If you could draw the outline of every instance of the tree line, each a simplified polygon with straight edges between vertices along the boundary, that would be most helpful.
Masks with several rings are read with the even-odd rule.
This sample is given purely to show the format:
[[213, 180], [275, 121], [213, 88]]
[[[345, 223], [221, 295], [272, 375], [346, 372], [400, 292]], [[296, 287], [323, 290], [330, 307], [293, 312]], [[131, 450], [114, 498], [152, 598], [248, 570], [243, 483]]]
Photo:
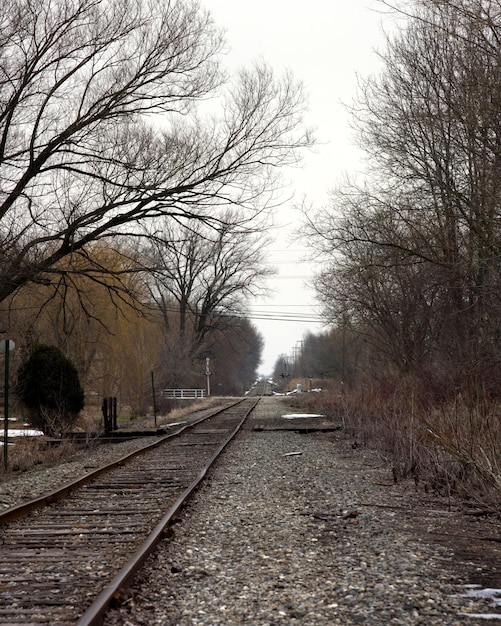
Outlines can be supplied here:
[[0, 331], [17, 340], [21, 354], [40, 341], [57, 344], [75, 363], [89, 390], [111, 394], [118, 388], [139, 411], [144, 373], [159, 367], [161, 385], [196, 384], [200, 360], [213, 355], [216, 386], [229, 392], [248, 378], [259, 362], [262, 339], [245, 317], [246, 299], [257, 291], [268, 272], [263, 257], [264, 235], [279, 197], [281, 167], [297, 162], [301, 151], [314, 142], [303, 121], [305, 100], [302, 85], [289, 73], [278, 76], [262, 61], [229, 74], [224, 67], [225, 38], [209, 12], [196, 0], [56, 0], [41, 4], [35, 0], [6, 0], [3, 6], [0, 35]]
[[363, 183], [343, 185], [334, 191], [332, 208], [319, 212], [306, 223], [315, 246], [324, 254], [328, 264], [315, 281], [327, 318], [361, 332], [377, 361], [396, 372], [437, 376], [453, 388], [484, 389], [498, 394], [500, 355], [500, 206], [501, 84], [499, 3], [478, 0], [459, 2], [408, 2], [409, 17], [404, 30], [389, 37], [382, 74], [364, 81], [352, 115], [368, 157], [369, 172]]
[[[9, 325], [10, 334], [16, 338], [16, 350], [12, 355], [15, 363], [20, 364], [33, 348], [48, 343], [58, 348], [75, 364], [89, 402], [99, 402], [104, 396], [118, 396], [122, 405], [129, 406], [132, 415], [144, 415], [151, 403], [151, 372], [154, 372], [158, 389], [175, 387], [202, 388], [206, 387], [205, 366], [207, 357], [211, 358], [211, 386], [215, 394], [241, 394], [254, 379], [261, 357], [263, 341], [258, 332], [245, 316], [234, 308], [236, 295], [223, 280], [220, 285], [211, 284], [220, 296], [214, 306], [202, 308], [193, 293], [181, 292], [186, 299], [186, 308], [179, 305], [179, 291], [160, 289], [155, 273], [137, 271], [140, 261], [136, 256], [131, 260], [125, 249], [120, 253], [100, 243], [92, 248], [93, 263], [100, 263], [99, 281], [89, 273], [67, 275], [62, 265], [57, 281], [26, 287], [5, 302], [2, 310]], [[209, 260], [206, 258], [205, 273], [194, 280], [192, 289], [198, 288], [197, 295], [204, 295], [203, 284], [210, 272]], [[176, 268], [168, 265], [173, 275], [176, 269], [183, 277], [183, 266]], [[110, 273], [105, 281], [102, 270], [109, 267]], [[229, 290], [232, 296], [228, 301], [225, 297]], [[191, 262], [198, 258], [191, 254]], [[130, 271], [131, 262], [136, 271]]]
[[[381, 52], [382, 72], [362, 81], [351, 112], [359, 143], [367, 155], [366, 175], [333, 189], [331, 206], [306, 216], [305, 227], [316, 252], [322, 254], [326, 264], [316, 279], [316, 289], [325, 314], [339, 340], [344, 332], [359, 338], [348, 356], [356, 367], [351, 381], [365, 384], [365, 399], [372, 402], [371, 416], [381, 415], [382, 402], [391, 398], [392, 405], [385, 404], [386, 417], [394, 432], [404, 433], [407, 468], [416, 462], [416, 446], [431, 439], [453, 455], [454, 460], [467, 475], [472, 468], [499, 491], [499, 403], [501, 387], [501, 3], [492, 0], [411, 1], [394, 5], [390, 1], [379, 3], [400, 22], [387, 38], [386, 49]], [[444, 480], [455, 474], [441, 458]], [[408, 428], [411, 415], [415, 421], [414, 429]]]

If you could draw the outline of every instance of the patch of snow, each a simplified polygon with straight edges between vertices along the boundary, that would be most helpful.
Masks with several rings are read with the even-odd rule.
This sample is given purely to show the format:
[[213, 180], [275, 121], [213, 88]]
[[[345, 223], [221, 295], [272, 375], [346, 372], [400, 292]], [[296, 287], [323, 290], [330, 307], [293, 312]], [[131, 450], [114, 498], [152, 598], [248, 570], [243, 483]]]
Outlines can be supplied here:
[[[467, 585], [464, 587], [468, 590], [462, 594], [457, 594], [456, 597], [479, 599], [488, 599], [492, 600], [492, 606], [497, 609], [501, 609], [501, 589], [489, 588], [483, 588], [479, 585]], [[472, 618], [496, 620], [501, 620], [501, 613], [480, 613], [476, 614], [470, 613], [460, 613], [460, 615]]]
[[8, 433], [9, 439], [10, 437], [25, 436], [42, 436], [43, 432], [39, 430], [31, 429], [13, 429], [9, 428]]
[[484, 614], [470, 613], [459, 613], [459, 615], [471, 618], [473, 618], [491, 620], [501, 620], [501, 613], [488, 613]]
[[312, 418], [325, 417], [325, 415], [319, 414], [287, 414], [282, 416], [283, 419], [297, 419]]
[[[30, 436], [42, 436], [44, 433], [41, 431], [33, 429], [15, 429], [9, 428], [8, 433], [8, 438], [10, 439], [15, 437]], [[4, 446], [4, 437], [2, 432], [0, 432], [0, 447]], [[13, 445], [12, 442], [8, 445]]]

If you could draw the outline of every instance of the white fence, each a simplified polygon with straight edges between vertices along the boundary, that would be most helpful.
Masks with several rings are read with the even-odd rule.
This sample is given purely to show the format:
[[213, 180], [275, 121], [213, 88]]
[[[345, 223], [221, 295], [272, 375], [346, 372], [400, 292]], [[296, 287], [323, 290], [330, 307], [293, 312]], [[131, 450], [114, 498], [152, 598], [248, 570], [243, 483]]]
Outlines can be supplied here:
[[207, 396], [207, 391], [204, 389], [164, 389], [160, 391], [161, 397], [165, 398], [184, 399], [203, 398]]

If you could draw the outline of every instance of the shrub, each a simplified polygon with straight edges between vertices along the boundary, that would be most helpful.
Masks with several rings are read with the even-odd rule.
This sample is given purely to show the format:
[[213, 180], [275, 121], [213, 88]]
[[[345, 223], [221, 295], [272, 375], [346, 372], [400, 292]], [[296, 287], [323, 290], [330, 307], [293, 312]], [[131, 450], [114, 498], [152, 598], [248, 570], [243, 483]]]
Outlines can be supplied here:
[[56, 346], [38, 345], [32, 351], [29, 357], [21, 366], [18, 372], [16, 392], [19, 399], [29, 411], [30, 420], [33, 426], [40, 429], [47, 435], [53, 436], [60, 433], [74, 424], [84, 405], [84, 394], [79, 379], [77, 371], [73, 364]]

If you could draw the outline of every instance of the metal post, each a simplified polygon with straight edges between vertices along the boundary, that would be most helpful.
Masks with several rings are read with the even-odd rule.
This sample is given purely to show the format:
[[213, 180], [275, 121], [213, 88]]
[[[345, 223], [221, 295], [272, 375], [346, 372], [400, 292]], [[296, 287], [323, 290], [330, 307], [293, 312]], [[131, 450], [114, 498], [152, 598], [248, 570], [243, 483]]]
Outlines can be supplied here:
[[151, 376], [152, 396], [153, 404], [154, 424], [156, 428], [157, 426], [157, 412], [156, 399], [155, 390], [154, 377], [154, 373], [155, 372], [151, 371]]
[[210, 359], [208, 356], [206, 359], [206, 368], [207, 388], [207, 396], [210, 397], [210, 374], [211, 376], [210, 367]]
[[106, 435], [109, 435], [111, 431], [111, 426], [109, 418], [109, 414], [108, 399], [107, 397], [104, 397], [102, 403], [102, 410], [104, 425], [104, 430]]
[[4, 388], [4, 443], [3, 460], [4, 470], [8, 471], [8, 430], [9, 408], [9, 372], [10, 352], [10, 348], [14, 349], [15, 345], [12, 340], [6, 339], [1, 342], [0, 347], [5, 353], [5, 365]]
[[341, 383], [343, 394], [344, 392], [345, 375], [346, 363], [346, 319], [344, 314], [343, 316], [342, 341], [342, 379]]

